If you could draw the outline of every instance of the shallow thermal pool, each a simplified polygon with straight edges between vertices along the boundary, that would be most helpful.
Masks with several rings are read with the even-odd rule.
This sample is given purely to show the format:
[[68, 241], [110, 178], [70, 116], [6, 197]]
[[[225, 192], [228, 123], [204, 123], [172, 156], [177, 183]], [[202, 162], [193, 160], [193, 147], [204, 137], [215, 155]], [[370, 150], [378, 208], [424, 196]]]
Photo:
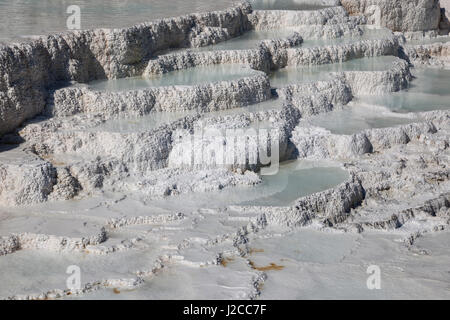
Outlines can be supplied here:
[[94, 90], [109, 91], [121, 91], [145, 89], [151, 87], [173, 86], [175, 85], [188, 86], [215, 82], [235, 80], [250, 76], [257, 74], [257, 71], [251, 69], [237, 64], [216, 64], [218, 65], [199, 66], [181, 70], [174, 71], [159, 75], [153, 75], [146, 77], [135, 77], [105, 80], [101, 80], [93, 81], [88, 84], [89, 88]]
[[[153, 112], [144, 116], [128, 118], [115, 118], [107, 120], [103, 123], [90, 129], [93, 131], [102, 131], [128, 133], [145, 131], [154, 129], [166, 124], [170, 124], [187, 116], [193, 116], [200, 112], [196, 110], [191, 110], [187, 111], [167, 112]], [[274, 110], [280, 110], [284, 102], [280, 99], [272, 99], [263, 102], [241, 107], [223, 110], [201, 113], [201, 118], [209, 118], [229, 116], [235, 116], [241, 114], [246, 114]]]
[[280, 110], [284, 103], [282, 99], [272, 99], [254, 104], [243, 107], [235, 108], [204, 113], [203, 116], [205, 118], [210, 118], [222, 116], [233, 116], [241, 114], [247, 114], [252, 113], [265, 112], [273, 110]]
[[334, 72], [355, 71], [383, 71], [388, 69], [394, 61], [398, 60], [398, 58], [393, 56], [382, 56], [378, 57], [362, 58], [355, 59], [340, 63], [316, 65], [308, 66], [288, 67], [278, 70], [270, 75], [270, 80], [272, 87], [281, 87], [293, 84], [325, 80], [330, 78], [330, 74]]
[[[386, 38], [394, 36], [393, 35], [392, 31], [386, 28], [370, 26], [366, 26], [362, 25], [364, 26], [359, 26], [363, 34], [350, 36], [345, 36], [337, 38], [328, 39], [324, 38], [316, 39], [304, 38], [302, 44], [296, 47], [301, 48], [310, 48], [328, 46], [349, 44], [361, 41], [368, 40], [373, 40]], [[301, 29], [297, 31], [302, 35]]]
[[441, 43], [450, 42], [450, 36], [437, 36], [439, 37], [431, 38], [425, 38], [421, 39], [407, 40], [406, 44], [409, 45], [423, 45], [430, 44]]
[[276, 29], [272, 30], [255, 30], [247, 31], [242, 35], [220, 43], [203, 47], [196, 48], [192, 48], [189, 50], [196, 51], [203, 51], [226, 50], [237, 50], [254, 49], [258, 47], [260, 43], [264, 40], [275, 39], [283, 39], [291, 37], [296, 31], [293, 29]]
[[[315, 163], [303, 160], [296, 160], [281, 163], [277, 174], [273, 175], [262, 176], [262, 183], [255, 186], [240, 186], [207, 193], [198, 193], [168, 197], [163, 200], [155, 200], [150, 202], [153, 206], [168, 209], [185, 209], [193, 210], [199, 208], [216, 208], [234, 205], [277, 206], [290, 206], [299, 198], [305, 196], [331, 188], [345, 181], [349, 177], [348, 172], [341, 168], [336, 163], [319, 162]], [[213, 203], [210, 199], [214, 199]]]
[[[300, 0], [250, 0], [253, 9], [258, 10], [317, 10], [326, 8], [332, 5], [326, 5], [326, 1]], [[332, 3], [332, 0], [327, 2]]]
[[70, 5], [78, 5], [80, 9], [80, 17], [81, 29], [102, 28], [122, 28], [157, 19], [185, 15], [191, 13], [226, 9], [232, 5], [234, 1], [228, 0], [215, 1], [207, 0], [171, 0], [169, 4], [166, 0], [107, 0], [73, 0], [69, 2], [58, 0], [39, 1], [35, 0], [0, 0], [0, 43], [5, 42], [22, 41], [36, 36], [67, 31], [67, 20], [69, 16], [66, 11]]
[[189, 115], [193, 115], [197, 112], [193, 111], [186, 111], [184, 112], [153, 112], [147, 115], [139, 117], [129, 118], [116, 118], [105, 121], [104, 123], [95, 127], [90, 130], [95, 131], [105, 131], [112, 132], [127, 133], [140, 132], [150, 130], [157, 128], [165, 124], [169, 124]]
[[304, 119], [299, 125], [307, 124], [324, 128], [335, 134], [341, 134], [348, 135], [357, 133], [367, 129], [392, 127], [398, 125], [407, 124], [418, 120], [417, 118], [411, 115], [402, 115], [394, 113], [388, 109], [371, 105], [356, 100], [351, 102], [342, 109], [322, 114]]
[[[251, 30], [246, 32], [242, 35], [220, 43], [197, 48], [190, 48], [191, 51], [203, 51], [226, 50], [237, 50], [254, 49], [258, 47], [263, 40], [278, 39], [286, 39], [294, 35], [294, 33], [304, 34], [305, 28], [307, 29], [311, 26], [301, 26], [299, 27], [292, 27], [280, 29], [260, 30]], [[392, 36], [392, 32], [390, 30], [382, 28], [376, 28], [365, 26], [360, 26], [362, 34], [358, 36], [344, 37], [329, 39], [303, 39], [303, 42], [296, 48], [304, 48], [319, 47], [333, 45], [339, 45], [352, 43], [364, 40], [370, 40], [384, 38]], [[185, 49], [176, 49], [171, 51], [174, 52], [181, 51]]]
[[[253, 199], [245, 200], [239, 203], [241, 205], [267, 206], [287, 206], [291, 205], [299, 198], [305, 196], [331, 188], [343, 182], [350, 177], [346, 171], [338, 167], [303, 167], [306, 163], [301, 161], [294, 161], [281, 164], [278, 175], [269, 176], [262, 176], [263, 183], [260, 187], [256, 187], [253, 192], [249, 192], [247, 197], [251, 195]], [[241, 200], [245, 199], [242, 196]]]
[[445, 110], [450, 108], [450, 70], [426, 68], [412, 69], [412, 73], [416, 78], [410, 84], [408, 89], [398, 92], [384, 95], [360, 97], [361, 101], [374, 105], [386, 107], [395, 112], [405, 113], [406, 112], [415, 112], [437, 110]]

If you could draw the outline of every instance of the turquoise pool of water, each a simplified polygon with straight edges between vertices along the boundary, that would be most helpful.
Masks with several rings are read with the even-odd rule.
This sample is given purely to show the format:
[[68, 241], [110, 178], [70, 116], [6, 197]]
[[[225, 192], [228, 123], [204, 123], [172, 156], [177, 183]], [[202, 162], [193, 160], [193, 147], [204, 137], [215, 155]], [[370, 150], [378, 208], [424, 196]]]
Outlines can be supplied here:
[[340, 63], [305, 66], [291, 67], [291, 66], [278, 70], [270, 75], [270, 80], [272, 87], [283, 87], [291, 84], [295, 84], [316, 81], [329, 79], [331, 72], [358, 71], [383, 71], [388, 69], [392, 63], [399, 58], [392, 56], [381, 56], [379, 57], [375, 57], [355, 59]]
[[409, 112], [415, 112], [437, 110], [446, 110], [450, 108], [450, 70], [426, 68], [419, 68], [411, 70], [415, 78], [407, 89], [399, 92], [376, 96], [368, 96], [359, 98], [363, 101], [370, 104], [386, 107], [393, 111], [402, 113]]
[[247, 67], [235, 64], [223, 64], [219, 65], [213, 65], [193, 67], [187, 69], [174, 71], [159, 75], [153, 75], [146, 77], [136, 77], [94, 81], [88, 84], [88, 87], [94, 90], [111, 91], [121, 91], [145, 89], [151, 87], [174, 86], [174, 85], [187, 86], [223, 81], [235, 80], [257, 74], [257, 72]]

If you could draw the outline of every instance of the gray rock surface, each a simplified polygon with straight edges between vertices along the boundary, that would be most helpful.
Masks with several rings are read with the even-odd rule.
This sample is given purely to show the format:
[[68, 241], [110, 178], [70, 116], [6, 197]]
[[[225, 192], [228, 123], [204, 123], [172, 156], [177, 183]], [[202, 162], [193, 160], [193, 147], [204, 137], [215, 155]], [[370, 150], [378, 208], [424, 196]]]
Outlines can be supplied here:
[[42, 202], [46, 201], [53, 188], [56, 183], [56, 170], [50, 163], [33, 155], [18, 151], [14, 151], [2, 152], [2, 160], [0, 163], [0, 203], [7, 206], [23, 205]]
[[168, 112], [194, 110], [208, 112], [244, 106], [264, 101], [270, 98], [270, 85], [266, 75], [255, 71], [255, 75], [237, 80], [187, 86], [153, 87], [146, 89], [114, 92], [93, 90], [86, 88], [65, 88], [54, 91], [51, 95], [51, 101], [47, 106], [45, 114], [53, 116], [71, 116], [79, 113], [115, 116], [122, 114], [141, 116], [154, 112], [164, 111]]
[[286, 64], [279, 66], [282, 67], [289, 65], [311, 65], [331, 63], [336, 63], [358, 58], [388, 55], [392, 55], [397, 56], [399, 47], [398, 40], [394, 37], [376, 40], [365, 40], [347, 44], [328, 46], [324, 47], [302, 48], [291, 48], [286, 50]]
[[[410, 263], [416, 240], [426, 234], [445, 231], [450, 224], [449, 195], [449, 156], [450, 116], [448, 110], [409, 115], [414, 123], [385, 128], [364, 130], [351, 135], [334, 134], [322, 128], [308, 125], [308, 117], [338, 109], [359, 95], [392, 92], [404, 89], [411, 79], [410, 63], [446, 67], [448, 54], [446, 44], [410, 46], [406, 40], [437, 37], [439, 31], [387, 34], [370, 40], [345, 42], [348, 38], [361, 36], [364, 22], [377, 23], [367, 5], [379, 3], [387, 13], [379, 22], [399, 30], [421, 30], [434, 23], [434, 7], [404, 11], [414, 5], [429, 5], [435, 1], [344, 1], [366, 16], [351, 16], [341, 7], [309, 11], [252, 11], [248, 4], [241, 4], [224, 11], [166, 19], [125, 29], [82, 31], [46, 37], [26, 45], [15, 45], [0, 49], [0, 135], [10, 131], [0, 139], [0, 204], [3, 213], [0, 226], [0, 257], [13, 260], [18, 256], [28, 263], [20, 263], [20, 271], [35, 263], [41, 267], [41, 257], [59, 257], [50, 261], [52, 267], [64, 258], [88, 257], [82, 261], [97, 271], [79, 290], [29, 287], [38, 275], [24, 279], [12, 293], [1, 289], [9, 299], [48, 299], [107, 294], [111, 289], [137, 291], [145, 282], [159, 281], [161, 269], [175, 270], [174, 274], [200, 275], [202, 285], [209, 286], [216, 273], [220, 274], [221, 298], [227, 288], [239, 287], [239, 298], [259, 298], [262, 285], [273, 274], [258, 270], [255, 263], [255, 240], [279, 237], [284, 241], [299, 227], [331, 234], [348, 233], [344, 239], [354, 238], [347, 250], [351, 259], [366, 240], [351, 235], [369, 230], [385, 230], [386, 244], [396, 235], [402, 240], [393, 254], [411, 250], [401, 258]], [[255, 188], [266, 180], [259, 172], [264, 166], [259, 157], [256, 164], [232, 163], [228, 165], [201, 163], [194, 167], [179, 162], [187, 156], [178, 138], [182, 131], [191, 137], [200, 126], [221, 130], [257, 127], [277, 129], [280, 135], [267, 139], [280, 144], [279, 161], [294, 159], [310, 160], [319, 167], [331, 165], [342, 167], [349, 174], [346, 180], [330, 189], [300, 197], [282, 207], [242, 205], [218, 206], [212, 192], [239, 187]], [[79, 84], [90, 80], [156, 74], [197, 66], [224, 63], [244, 64], [256, 70], [254, 76], [204, 85], [166, 87], [120, 92], [96, 91]], [[331, 74], [328, 80], [271, 88], [266, 73], [283, 67], [325, 64], [381, 55], [392, 55], [402, 57], [381, 72], [346, 72]], [[263, 30], [281, 26], [293, 31], [290, 38], [262, 41], [256, 49], [215, 51], [178, 50], [225, 41], [253, 28]], [[330, 39], [343, 39], [343, 44], [306, 48], [301, 46], [303, 39]], [[179, 118], [158, 122], [157, 117], [167, 111], [192, 111]], [[198, 149], [223, 145], [223, 140], [205, 139]], [[346, 264], [347, 252], [332, 266], [353, 267], [358, 259]], [[55, 83], [62, 80], [80, 82], [70, 87], [55, 90]], [[277, 96], [271, 105], [251, 105]], [[227, 268], [226, 263], [237, 257], [242, 262]], [[434, 278], [427, 287], [435, 290], [435, 283], [448, 283]], [[37, 250], [49, 251], [38, 259], [32, 260]], [[19, 124], [44, 110], [45, 114], [27, 121], [14, 131]], [[112, 273], [98, 268], [97, 264], [114, 269]], [[227, 281], [239, 275], [237, 282], [229, 285]], [[328, 262], [313, 263], [329, 269]], [[245, 161], [250, 158], [249, 150], [244, 150]], [[189, 267], [188, 273], [175, 269]], [[311, 264], [302, 260], [302, 268]], [[203, 199], [199, 208], [196, 197]]]
[[352, 94], [356, 96], [361, 95], [372, 95], [383, 94], [389, 92], [396, 92], [406, 88], [412, 79], [409, 65], [405, 60], [397, 59], [387, 71], [367, 72], [344, 72], [342, 76], [345, 78], [345, 81], [351, 89]]
[[438, 29], [440, 20], [440, 11], [439, 0], [404, 0], [400, 1], [384, 0], [341, 0], [342, 6], [347, 10], [350, 15], [365, 15], [368, 19], [369, 23], [386, 27], [394, 31], [422, 31]]
[[450, 30], [450, 1], [448, 0], [440, 0], [441, 12], [441, 18], [440, 22], [439, 27], [440, 28], [442, 33], [447, 34]]
[[249, 16], [249, 21], [255, 29], [274, 29], [282, 27], [289, 27], [301, 25], [331, 25], [345, 23], [349, 21], [349, 18], [343, 7], [334, 7], [311, 11], [278, 10], [256, 10], [251, 14]]
[[436, 128], [432, 122], [418, 122], [412, 124], [389, 128], [367, 130], [363, 132], [351, 135], [334, 135], [325, 129], [316, 127], [297, 126], [292, 134], [292, 141], [296, 147], [299, 153], [299, 157], [310, 158], [318, 158], [346, 159], [369, 153], [378, 152], [398, 144], [406, 144], [422, 135], [436, 132]]
[[351, 101], [353, 97], [351, 89], [345, 81], [336, 78], [330, 81], [321, 81], [307, 84], [293, 85], [277, 89], [277, 93], [280, 98], [284, 99], [300, 110], [300, 112], [303, 117], [312, 115], [331, 111], [336, 107], [346, 104]]
[[411, 63], [418, 65], [428, 66], [442, 68], [450, 68], [450, 42], [446, 42], [444, 43], [438, 43], [423, 45], [410, 46], [406, 46], [405, 51]]

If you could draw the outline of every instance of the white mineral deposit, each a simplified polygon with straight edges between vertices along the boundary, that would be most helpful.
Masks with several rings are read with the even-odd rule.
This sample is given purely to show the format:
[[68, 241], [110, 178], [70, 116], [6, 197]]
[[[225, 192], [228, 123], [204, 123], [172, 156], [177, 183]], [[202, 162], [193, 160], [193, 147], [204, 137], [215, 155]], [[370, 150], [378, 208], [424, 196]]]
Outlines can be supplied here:
[[[232, 1], [186, 0], [71, 1], [80, 9], [80, 28], [71, 29], [66, 1], [0, 0], [0, 299], [450, 299], [450, 69], [449, 2], [441, 0], [266, 0]], [[367, 282], [371, 265], [381, 269], [381, 287], [371, 288]], [[67, 281], [72, 271], [79, 271], [79, 283]]]

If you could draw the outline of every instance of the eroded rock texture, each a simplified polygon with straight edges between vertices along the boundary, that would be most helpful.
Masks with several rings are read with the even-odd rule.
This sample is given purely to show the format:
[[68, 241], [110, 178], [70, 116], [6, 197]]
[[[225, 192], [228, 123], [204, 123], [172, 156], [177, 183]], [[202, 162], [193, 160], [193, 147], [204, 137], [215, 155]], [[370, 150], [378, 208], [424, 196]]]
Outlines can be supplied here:
[[367, 17], [369, 23], [386, 27], [394, 31], [419, 31], [434, 30], [439, 28], [440, 19], [441, 15], [440, 11], [439, 0], [385, 0], [341, 0], [342, 6], [348, 11], [350, 15], [363, 15]]
[[[450, 224], [449, 179], [450, 117], [447, 105], [428, 112], [396, 113], [386, 107], [367, 103], [356, 106], [375, 113], [383, 120], [402, 119], [397, 125], [380, 124], [370, 118], [364, 123], [368, 129], [355, 129], [349, 134], [334, 133], [324, 125], [311, 124], [312, 118], [322, 115], [334, 117], [336, 111], [349, 110], [358, 99], [394, 94], [415, 85], [412, 69], [422, 66], [448, 69], [449, 42], [438, 35], [443, 24], [438, 1], [341, 0], [342, 6], [333, 0], [321, 2], [333, 6], [314, 10], [255, 10], [246, 2], [227, 10], [160, 20], [124, 29], [82, 31], [44, 37], [29, 44], [11, 45], [0, 49], [0, 259], [13, 257], [4, 266], [13, 269], [15, 253], [21, 254], [20, 269], [37, 264], [43, 274], [53, 268], [63, 271], [39, 281], [40, 274], [0, 287], [0, 297], [15, 299], [44, 299], [117, 295], [122, 290], [151, 298], [171, 297], [184, 298], [177, 285], [166, 292], [152, 290], [161, 278], [175, 276], [173, 283], [193, 283], [192, 288], [201, 288], [187, 298], [256, 298], [270, 292], [278, 294], [299, 275], [276, 276], [292, 270], [326, 268], [324, 274], [353, 270], [344, 278], [345, 282], [361, 276], [354, 267], [374, 262], [360, 257], [378, 252], [391, 258], [384, 266], [392, 279], [403, 279], [404, 273], [390, 270], [394, 260], [406, 269], [429, 254], [416, 246], [418, 239], [429, 234], [444, 234]], [[198, 133], [207, 128], [222, 133], [228, 130], [254, 131], [271, 128], [266, 143], [276, 143], [280, 150], [273, 162], [297, 163], [322, 170], [342, 168], [340, 182], [305, 192], [302, 188], [314, 185], [314, 177], [296, 178], [293, 168], [270, 179], [260, 173], [268, 167], [260, 153], [254, 160], [249, 146], [240, 151], [244, 164], [233, 157], [229, 163], [213, 162], [216, 151], [232, 142], [221, 137], [205, 137], [195, 142]], [[139, 76], [147, 77], [216, 64], [240, 65], [252, 71], [247, 77], [201, 84], [164, 86], [122, 91], [97, 90], [84, 83], [94, 80]], [[271, 76], [282, 68], [311, 68], [392, 55], [380, 69], [328, 72], [274, 87]], [[250, 30], [270, 30], [281, 27], [293, 32], [286, 38], [261, 40], [254, 48], [220, 50], [197, 48], [233, 39]], [[66, 265], [81, 257], [90, 273], [80, 289], [63, 289]], [[321, 257], [311, 254], [311, 262], [290, 251], [306, 241], [291, 239], [299, 229], [313, 231], [318, 240]], [[431, 282], [426, 274], [415, 277], [427, 280], [414, 290], [429, 290], [431, 296], [448, 294], [446, 276], [440, 269]], [[280, 254], [293, 269], [274, 264], [259, 267], [258, 254], [268, 261]], [[409, 281], [407, 290], [393, 292], [393, 298], [411, 295]], [[33, 255], [40, 250], [49, 252], [44, 263]], [[386, 231], [376, 241], [368, 240], [376, 229]], [[351, 127], [361, 119], [348, 117], [342, 127]], [[395, 31], [370, 29], [365, 24], [377, 24]], [[336, 245], [350, 240], [342, 254]], [[197, 154], [205, 161], [190, 163]], [[315, 251], [316, 241], [307, 241]], [[421, 261], [414, 271], [424, 269]], [[439, 90], [445, 83], [433, 83]], [[35, 281], [46, 285], [36, 289]]]

